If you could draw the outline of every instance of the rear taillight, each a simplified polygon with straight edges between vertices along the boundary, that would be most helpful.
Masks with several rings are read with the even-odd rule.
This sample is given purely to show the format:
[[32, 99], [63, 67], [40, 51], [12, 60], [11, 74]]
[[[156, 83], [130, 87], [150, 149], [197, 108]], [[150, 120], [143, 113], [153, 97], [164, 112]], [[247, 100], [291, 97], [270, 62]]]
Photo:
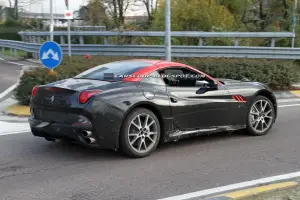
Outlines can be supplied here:
[[30, 96], [35, 97], [38, 90], [38, 86], [34, 86], [36, 87], [33, 87], [32, 91], [32, 95]]
[[101, 92], [103, 91], [101, 90], [90, 90], [88, 91], [84, 91], [80, 93], [79, 97], [79, 101], [81, 104], [85, 104], [92, 96]]

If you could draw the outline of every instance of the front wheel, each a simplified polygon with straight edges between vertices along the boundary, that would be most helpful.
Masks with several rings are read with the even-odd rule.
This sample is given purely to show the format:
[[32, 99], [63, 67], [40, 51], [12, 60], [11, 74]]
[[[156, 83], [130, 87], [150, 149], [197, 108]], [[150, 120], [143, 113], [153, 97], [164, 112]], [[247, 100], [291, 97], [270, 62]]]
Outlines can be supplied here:
[[247, 131], [250, 135], [259, 136], [267, 134], [272, 127], [275, 117], [275, 110], [272, 102], [267, 98], [263, 96], [257, 96], [254, 100], [252, 104], [250, 106], [247, 117]]
[[127, 156], [135, 158], [140, 158], [145, 157], [151, 154], [158, 146], [161, 134], [159, 121], [155, 114], [151, 111], [143, 108], [139, 108], [134, 110], [126, 117], [122, 126], [120, 140], [120, 147], [122, 152]]

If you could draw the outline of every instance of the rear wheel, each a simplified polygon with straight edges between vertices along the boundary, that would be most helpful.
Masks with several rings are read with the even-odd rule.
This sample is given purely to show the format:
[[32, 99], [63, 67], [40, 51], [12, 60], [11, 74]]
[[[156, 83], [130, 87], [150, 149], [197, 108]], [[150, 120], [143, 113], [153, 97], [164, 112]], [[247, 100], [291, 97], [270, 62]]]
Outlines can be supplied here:
[[158, 119], [154, 113], [147, 109], [139, 108], [132, 111], [126, 118], [122, 126], [120, 140], [120, 147], [122, 152], [127, 156], [135, 158], [141, 158], [150, 155], [158, 146], [161, 134], [160, 129], [160, 124]]
[[267, 134], [272, 127], [274, 122], [275, 116], [275, 110], [272, 102], [267, 98], [263, 96], [257, 96], [254, 100], [249, 109], [247, 119], [247, 131], [250, 135], [259, 136]]

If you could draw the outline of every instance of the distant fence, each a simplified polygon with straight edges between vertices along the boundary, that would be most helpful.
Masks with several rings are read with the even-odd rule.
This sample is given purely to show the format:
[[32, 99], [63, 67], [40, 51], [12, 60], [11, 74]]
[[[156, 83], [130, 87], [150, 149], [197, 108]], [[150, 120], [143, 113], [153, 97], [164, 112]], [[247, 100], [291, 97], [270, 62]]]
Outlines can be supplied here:
[[[172, 32], [172, 37], [190, 37], [199, 38], [199, 46], [188, 46], [184, 45], [178, 46], [172, 46], [172, 57], [215, 57], [238, 58], [256, 58], [279, 59], [300, 59], [300, 48], [280, 47], [275, 47], [276, 39], [281, 38], [294, 38], [293, 34], [289, 32], [206, 32]], [[164, 32], [121, 32], [99, 31], [75, 31], [71, 32], [71, 37], [79, 37], [80, 44], [72, 44], [72, 55], [98, 55], [121, 56], [132, 56], [163, 57], [165, 54], [165, 49], [163, 45], [132, 45], [128, 44], [124, 45], [116, 45], [108, 44], [106, 39], [109, 37], [121, 36], [144, 37], [164, 37]], [[49, 40], [49, 32], [19, 32], [23, 39], [23, 41], [0, 40], [0, 47], [4, 51], [5, 48], [10, 49], [12, 54], [19, 50], [32, 53], [37, 57], [41, 43], [41, 39]], [[263, 38], [270, 39], [271, 43], [270, 47], [257, 47], [239, 46], [239, 40], [243, 38]], [[203, 38], [233, 38], [233, 46], [206, 46], [203, 42]], [[83, 36], [95, 36], [104, 37], [105, 39], [103, 44], [85, 44]], [[53, 34], [61, 37], [61, 46], [64, 54], [68, 55], [68, 48], [64, 39], [68, 32], [60, 31]]]

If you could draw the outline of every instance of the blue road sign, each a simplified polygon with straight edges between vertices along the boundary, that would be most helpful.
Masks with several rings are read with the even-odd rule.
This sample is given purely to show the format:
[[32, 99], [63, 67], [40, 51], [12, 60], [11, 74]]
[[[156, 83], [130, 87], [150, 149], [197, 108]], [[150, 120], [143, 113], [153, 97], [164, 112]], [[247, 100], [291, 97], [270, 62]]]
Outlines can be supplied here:
[[53, 69], [60, 65], [61, 62], [63, 57], [62, 51], [60, 47], [56, 42], [48, 41], [49, 42], [45, 42], [40, 48], [40, 59], [43, 65], [48, 68], [51, 69]]

